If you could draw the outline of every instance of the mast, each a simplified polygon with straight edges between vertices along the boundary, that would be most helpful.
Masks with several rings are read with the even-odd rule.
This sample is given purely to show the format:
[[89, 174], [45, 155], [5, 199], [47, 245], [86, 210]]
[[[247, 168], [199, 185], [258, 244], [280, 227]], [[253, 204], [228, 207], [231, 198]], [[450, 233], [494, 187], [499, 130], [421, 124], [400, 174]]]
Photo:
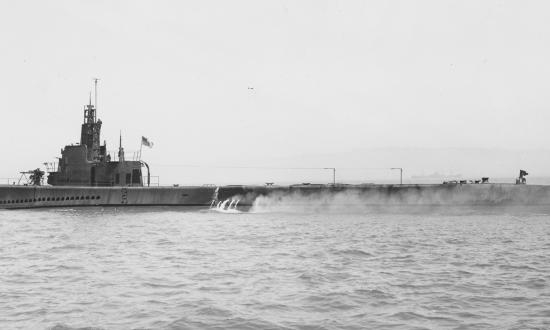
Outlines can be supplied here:
[[124, 154], [124, 150], [122, 146], [122, 135], [120, 130], [119, 143], [119, 153], [118, 151], [119, 162], [124, 162], [125, 160]]
[[98, 109], [97, 102], [97, 85], [99, 78], [93, 78], [94, 82], [94, 90], [95, 100], [94, 105], [96, 110]]
[[97, 101], [97, 83], [99, 79], [94, 78], [95, 96], [95, 105], [92, 104], [91, 91], [89, 97], [89, 103], [84, 108], [84, 121], [82, 125], [81, 132], [81, 138], [80, 145], [87, 145], [87, 159], [90, 161], [97, 161], [101, 159], [100, 150], [100, 142], [101, 120], [97, 120], [96, 114], [97, 108], [96, 109]]

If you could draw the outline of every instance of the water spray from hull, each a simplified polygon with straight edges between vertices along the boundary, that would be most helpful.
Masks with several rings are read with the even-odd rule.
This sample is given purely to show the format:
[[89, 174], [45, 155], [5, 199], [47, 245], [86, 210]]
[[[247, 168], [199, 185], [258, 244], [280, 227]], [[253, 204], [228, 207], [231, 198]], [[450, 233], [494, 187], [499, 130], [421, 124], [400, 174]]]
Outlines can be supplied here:
[[237, 208], [238, 203], [239, 205], [240, 199], [237, 199], [229, 198], [223, 201], [218, 201], [218, 202], [215, 207], [214, 205], [216, 201], [214, 200], [212, 201], [210, 209], [215, 210], [221, 212], [231, 213], [235, 213], [239, 212]]

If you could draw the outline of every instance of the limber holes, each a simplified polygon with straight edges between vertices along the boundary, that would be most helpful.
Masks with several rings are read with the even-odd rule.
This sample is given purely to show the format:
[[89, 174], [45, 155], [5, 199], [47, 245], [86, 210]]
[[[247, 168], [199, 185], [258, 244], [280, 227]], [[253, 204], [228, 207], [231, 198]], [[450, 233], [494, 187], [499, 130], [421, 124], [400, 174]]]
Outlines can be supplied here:
[[15, 204], [41, 202], [49, 202], [75, 200], [98, 200], [102, 197], [98, 195], [87, 195], [85, 196], [53, 196], [41, 197], [30, 199], [22, 199], [4, 200], [0, 200], [0, 204]]

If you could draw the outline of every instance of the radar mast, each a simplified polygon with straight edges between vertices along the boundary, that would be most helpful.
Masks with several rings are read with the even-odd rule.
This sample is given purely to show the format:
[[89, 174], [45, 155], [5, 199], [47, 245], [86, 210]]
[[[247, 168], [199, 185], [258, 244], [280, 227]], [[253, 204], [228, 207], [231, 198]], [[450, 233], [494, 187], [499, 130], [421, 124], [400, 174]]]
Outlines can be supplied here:
[[84, 107], [84, 121], [82, 125], [81, 132], [81, 138], [80, 145], [87, 145], [87, 159], [90, 161], [100, 161], [100, 133], [102, 124], [101, 120], [97, 120], [97, 86], [98, 78], [94, 78], [95, 105], [92, 105], [91, 98], [91, 91], [90, 94], [89, 104]]

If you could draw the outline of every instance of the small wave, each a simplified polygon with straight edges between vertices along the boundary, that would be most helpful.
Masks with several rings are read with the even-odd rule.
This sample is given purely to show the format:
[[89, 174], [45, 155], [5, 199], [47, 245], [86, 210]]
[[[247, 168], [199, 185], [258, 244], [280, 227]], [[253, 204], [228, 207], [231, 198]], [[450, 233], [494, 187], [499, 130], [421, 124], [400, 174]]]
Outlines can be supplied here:
[[65, 250], [81, 250], [85, 249], [85, 246], [78, 244], [66, 244], [66, 245], [50, 247], [47, 251], [49, 252], [53, 252]]
[[270, 311], [278, 311], [276, 312], [284, 311], [288, 311], [292, 309], [287, 305], [283, 304], [269, 303], [265, 303], [263, 304], [258, 304], [257, 309], [261, 310]]
[[476, 263], [471, 265], [472, 267], [481, 268], [486, 268], [495, 266], [495, 265], [487, 263]]
[[141, 284], [146, 287], [161, 289], [178, 289], [183, 288], [188, 286], [188, 285], [183, 283], [177, 284], [162, 284], [147, 282]]
[[176, 244], [172, 241], [165, 238], [161, 238], [156, 241], [156, 244], [161, 246], [164, 245], [174, 245]]
[[395, 296], [389, 293], [376, 289], [358, 289], [353, 292], [357, 295], [371, 298], [382, 299], [391, 299], [395, 298]]
[[526, 265], [499, 265], [500, 270], [501, 269], [510, 270], [528, 270], [533, 271], [540, 272], [540, 270]]
[[450, 238], [445, 240], [445, 242], [449, 244], [454, 244], [461, 245], [466, 243], [466, 240], [462, 239], [454, 238]]
[[455, 315], [461, 318], [468, 319], [481, 319], [485, 316], [482, 316], [482, 315], [469, 312], [459, 312], [454, 314]]
[[334, 300], [329, 303], [328, 306], [331, 310], [351, 310], [357, 307], [356, 305], [350, 304], [345, 303], [339, 300]]
[[532, 298], [521, 296], [505, 296], [504, 297], [500, 297], [496, 298], [500, 301], [521, 302], [527, 302], [531, 300], [532, 300]]
[[235, 329], [244, 330], [248, 329], [252, 330], [261, 329], [286, 329], [278, 324], [270, 322], [266, 320], [255, 318], [234, 317], [229, 319], [223, 320], [218, 328], [223, 329]]
[[399, 312], [392, 315], [391, 316], [399, 319], [408, 321], [413, 320], [417, 320], [419, 319], [424, 320], [450, 322], [456, 322], [458, 321], [452, 318], [440, 316], [429, 316], [414, 312]]
[[208, 321], [209, 322], [204, 322], [196, 320], [191, 320], [188, 318], [184, 317], [174, 321], [167, 326], [167, 329], [201, 329], [212, 328], [212, 322]]
[[50, 312], [53, 314], [62, 315], [66, 315], [77, 314], [85, 312], [83, 309], [79, 308], [74, 308], [70, 309], [67, 309], [55, 311]]
[[210, 306], [206, 307], [203, 307], [196, 310], [197, 314], [202, 315], [227, 318], [231, 316], [232, 315], [231, 311], [224, 309], [219, 308]]
[[550, 318], [550, 309], [546, 309], [536, 313], [534, 313], [529, 316], [534, 317]]
[[518, 283], [518, 284], [525, 287], [532, 289], [541, 289], [547, 286], [547, 283], [545, 279], [543, 278], [534, 278], [521, 282]]
[[365, 257], [370, 257], [374, 256], [372, 254], [359, 249], [347, 249], [343, 250], [335, 250], [334, 253], [338, 255], [347, 255]]
[[48, 328], [48, 330], [103, 330], [103, 328], [93, 326], [83, 327], [73, 327], [63, 324], [57, 324], [52, 327]]

